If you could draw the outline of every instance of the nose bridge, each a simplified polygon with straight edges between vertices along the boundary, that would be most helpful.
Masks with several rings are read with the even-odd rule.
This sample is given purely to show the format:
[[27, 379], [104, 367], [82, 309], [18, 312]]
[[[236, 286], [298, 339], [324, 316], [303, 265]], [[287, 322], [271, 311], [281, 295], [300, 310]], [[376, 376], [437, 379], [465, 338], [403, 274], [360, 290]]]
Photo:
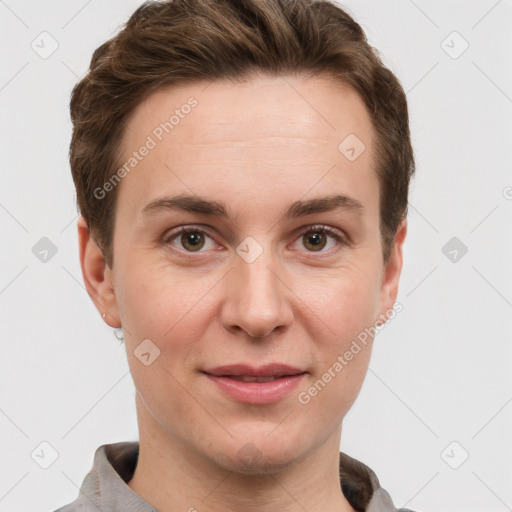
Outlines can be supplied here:
[[287, 325], [291, 320], [292, 316], [286, 288], [279, 278], [279, 266], [270, 247], [265, 247], [253, 240], [246, 240], [236, 249], [238, 253], [233, 271], [229, 273], [231, 284], [230, 288], [231, 292], [227, 298], [223, 319], [226, 328], [241, 328], [253, 337], [262, 337], [271, 333], [276, 327]]
[[241, 281], [241, 285], [246, 287], [246, 293], [243, 295], [251, 300], [264, 299], [271, 301], [277, 302], [278, 296], [281, 292], [276, 275], [276, 271], [274, 263], [274, 259], [270, 253], [269, 249], [264, 254], [260, 255], [256, 260], [251, 263], [244, 261], [238, 261], [239, 272], [238, 276]]

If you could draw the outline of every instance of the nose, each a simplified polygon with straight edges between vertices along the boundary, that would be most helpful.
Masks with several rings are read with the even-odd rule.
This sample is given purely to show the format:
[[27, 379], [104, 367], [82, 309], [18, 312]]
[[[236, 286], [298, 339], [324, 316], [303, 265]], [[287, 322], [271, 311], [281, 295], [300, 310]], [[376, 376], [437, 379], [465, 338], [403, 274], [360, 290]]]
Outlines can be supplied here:
[[270, 256], [265, 258], [266, 251], [255, 261], [249, 264], [241, 258], [236, 259], [234, 268], [227, 276], [225, 300], [223, 302], [221, 313], [221, 322], [227, 330], [237, 333], [244, 331], [249, 337], [259, 338], [267, 336], [274, 331], [290, 325], [293, 319], [293, 313], [290, 300], [292, 294], [285, 281]]

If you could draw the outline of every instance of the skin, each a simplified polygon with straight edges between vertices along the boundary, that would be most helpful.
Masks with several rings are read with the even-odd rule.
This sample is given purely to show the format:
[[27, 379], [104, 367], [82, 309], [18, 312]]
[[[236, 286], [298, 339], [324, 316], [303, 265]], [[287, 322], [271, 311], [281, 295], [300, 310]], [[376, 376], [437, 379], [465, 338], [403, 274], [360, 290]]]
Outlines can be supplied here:
[[[353, 511], [342, 493], [337, 469], [343, 418], [355, 400], [366, 377], [373, 339], [305, 406], [296, 397], [316, 383], [365, 327], [380, 325], [395, 303], [402, 266], [402, 247], [406, 232], [406, 220], [400, 224], [387, 265], [383, 263], [379, 224], [379, 186], [374, 167], [372, 123], [362, 100], [351, 87], [320, 77], [305, 79], [261, 76], [243, 84], [220, 81], [167, 88], [150, 95], [131, 115], [122, 145], [122, 163], [142, 144], [155, 128], [192, 95], [199, 103], [119, 184], [113, 246], [114, 268], [109, 268], [81, 217], [78, 223], [81, 264], [85, 285], [97, 308], [111, 327], [123, 327], [128, 361], [135, 385], [140, 439], [139, 463], [129, 487], [161, 512], [190, 510], [207, 511]], [[242, 404], [222, 393], [199, 370], [239, 362], [260, 366], [272, 362], [283, 362], [308, 371], [297, 389], [275, 404]], [[140, 212], [155, 199], [187, 193], [224, 203], [232, 215], [229, 219], [199, 213], [161, 209], [150, 217]], [[284, 210], [294, 202], [335, 195], [347, 195], [363, 204], [360, 211], [341, 209], [292, 218], [283, 217]], [[351, 132], [364, 142], [366, 149], [355, 161], [349, 161], [337, 147]], [[147, 367], [133, 353], [143, 339], [150, 339], [161, 351], [159, 356]], [[246, 237], [254, 237], [263, 252], [250, 264], [235, 251]], [[178, 226], [194, 226], [206, 235], [195, 239], [199, 252], [179, 234], [169, 241]], [[310, 226], [330, 226], [352, 241], [348, 246]], [[239, 451], [248, 444], [256, 459], [249, 466]]]

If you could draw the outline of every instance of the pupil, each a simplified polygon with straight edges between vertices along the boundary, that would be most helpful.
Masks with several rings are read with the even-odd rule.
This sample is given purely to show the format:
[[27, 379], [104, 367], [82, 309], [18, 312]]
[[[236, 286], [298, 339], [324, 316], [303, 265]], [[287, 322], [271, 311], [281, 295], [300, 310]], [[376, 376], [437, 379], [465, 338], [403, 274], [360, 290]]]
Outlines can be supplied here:
[[188, 235], [188, 242], [194, 245], [199, 241], [199, 237], [198, 234], [194, 233]]
[[182, 242], [184, 247], [187, 247], [193, 250], [196, 250], [202, 247], [203, 243], [202, 236], [202, 234], [195, 232], [197, 233], [185, 233], [182, 237]]
[[325, 241], [324, 234], [320, 233], [316, 233], [312, 234], [307, 237], [307, 242], [313, 249], [314, 250], [318, 250], [322, 249], [325, 245]]

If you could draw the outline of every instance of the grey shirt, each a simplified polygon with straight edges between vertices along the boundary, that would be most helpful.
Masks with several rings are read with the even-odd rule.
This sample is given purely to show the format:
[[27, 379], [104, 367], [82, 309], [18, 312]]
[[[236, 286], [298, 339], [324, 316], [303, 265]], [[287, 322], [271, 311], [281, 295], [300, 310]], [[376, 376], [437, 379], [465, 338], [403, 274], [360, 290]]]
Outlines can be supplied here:
[[[139, 442], [121, 442], [99, 446], [95, 453], [93, 467], [85, 477], [76, 500], [54, 512], [159, 512], [130, 489], [127, 483], [131, 480], [137, 464], [139, 449]], [[396, 509], [388, 492], [381, 487], [375, 473], [366, 465], [340, 451], [339, 473], [342, 491], [350, 505], [358, 512], [414, 512], [408, 509]]]

